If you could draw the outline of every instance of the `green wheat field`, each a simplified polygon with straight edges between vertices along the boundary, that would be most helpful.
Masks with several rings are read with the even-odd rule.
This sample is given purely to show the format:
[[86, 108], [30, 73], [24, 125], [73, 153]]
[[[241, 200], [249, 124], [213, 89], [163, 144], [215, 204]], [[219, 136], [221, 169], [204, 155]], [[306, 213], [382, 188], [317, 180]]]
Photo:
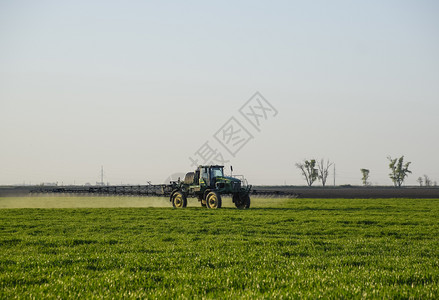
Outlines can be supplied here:
[[35, 299], [74, 298], [90, 299], [111, 298], [213, 298], [217, 299], [232, 298], [268, 299], [297, 298], [381, 298], [428, 299], [439, 298], [439, 199], [422, 200], [413, 199], [252, 199], [252, 209], [238, 210], [225, 200], [225, 209], [211, 210], [199, 207], [196, 200], [190, 199], [191, 208], [174, 209], [162, 199], [154, 201], [143, 198], [85, 197], [28, 197], [23, 198], [0, 198], [0, 298]]

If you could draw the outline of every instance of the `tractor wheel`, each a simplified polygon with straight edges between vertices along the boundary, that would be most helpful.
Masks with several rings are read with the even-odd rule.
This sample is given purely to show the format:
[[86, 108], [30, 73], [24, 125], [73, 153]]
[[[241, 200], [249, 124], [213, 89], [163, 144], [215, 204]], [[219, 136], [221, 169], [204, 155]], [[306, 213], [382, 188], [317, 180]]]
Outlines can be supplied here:
[[234, 194], [233, 197], [233, 201], [238, 209], [248, 209], [250, 206], [250, 198], [249, 194]]
[[172, 195], [171, 200], [172, 204], [174, 208], [185, 208], [187, 205], [187, 199], [185, 195], [179, 191], [177, 191]]
[[214, 191], [208, 194], [206, 198], [207, 207], [211, 209], [214, 209], [221, 208], [222, 202], [222, 200], [220, 194]]

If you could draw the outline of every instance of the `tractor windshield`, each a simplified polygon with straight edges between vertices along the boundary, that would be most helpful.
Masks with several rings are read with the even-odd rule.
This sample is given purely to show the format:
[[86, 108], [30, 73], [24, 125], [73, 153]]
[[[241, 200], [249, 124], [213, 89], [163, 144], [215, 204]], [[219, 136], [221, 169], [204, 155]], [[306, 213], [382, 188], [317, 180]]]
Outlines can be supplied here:
[[224, 177], [223, 170], [223, 168], [216, 167], [211, 169], [211, 178], [222, 177]]

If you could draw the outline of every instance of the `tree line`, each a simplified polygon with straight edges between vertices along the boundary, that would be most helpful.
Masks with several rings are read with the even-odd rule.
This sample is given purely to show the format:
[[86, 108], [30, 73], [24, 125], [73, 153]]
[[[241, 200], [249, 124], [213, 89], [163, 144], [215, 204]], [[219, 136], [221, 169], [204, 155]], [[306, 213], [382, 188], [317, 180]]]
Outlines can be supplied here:
[[[329, 174], [329, 170], [333, 163], [328, 160], [321, 159], [320, 161], [313, 159], [308, 160], [304, 159], [303, 161], [295, 164], [296, 168], [300, 170], [308, 186], [312, 186], [314, 182], [319, 181], [325, 186]], [[408, 176], [412, 172], [409, 168], [411, 162], [404, 162], [404, 156], [397, 158], [393, 158], [388, 155], [389, 164], [388, 166], [390, 170], [389, 176], [395, 187], [401, 187]], [[437, 185], [436, 181], [433, 182], [426, 174], [424, 177], [419, 177], [417, 180], [420, 186], [428, 186]], [[364, 186], [369, 186], [370, 184], [369, 179], [370, 169], [361, 168], [360, 170], [362, 175], [361, 179]]]

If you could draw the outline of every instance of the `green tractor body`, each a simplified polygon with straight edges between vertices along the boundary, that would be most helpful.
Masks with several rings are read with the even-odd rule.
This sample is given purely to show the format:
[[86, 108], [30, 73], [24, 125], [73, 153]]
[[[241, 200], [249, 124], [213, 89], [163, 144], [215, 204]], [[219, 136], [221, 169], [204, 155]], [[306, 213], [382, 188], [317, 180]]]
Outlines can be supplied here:
[[210, 208], [221, 208], [222, 202], [221, 195], [231, 195], [233, 202], [237, 208], [245, 209], [250, 207], [250, 200], [249, 193], [252, 186], [243, 186], [244, 181], [237, 178], [225, 176], [224, 173], [224, 167], [219, 165], [210, 165], [208, 166], [200, 166], [193, 172], [187, 173], [183, 181], [172, 182], [174, 188], [171, 194], [170, 200], [174, 207], [179, 208], [186, 207], [188, 197], [196, 197], [201, 203], [201, 205]]

